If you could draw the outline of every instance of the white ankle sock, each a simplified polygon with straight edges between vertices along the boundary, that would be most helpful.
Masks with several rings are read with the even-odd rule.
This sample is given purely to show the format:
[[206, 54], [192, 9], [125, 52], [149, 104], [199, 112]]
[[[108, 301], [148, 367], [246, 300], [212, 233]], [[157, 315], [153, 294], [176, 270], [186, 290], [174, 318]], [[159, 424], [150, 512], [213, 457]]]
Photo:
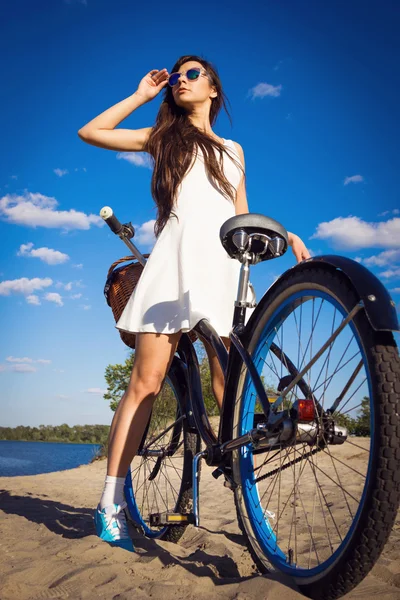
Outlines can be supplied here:
[[124, 489], [125, 477], [117, 477], [106, 475], [104, 487], [102, 495], [100, 501], [100, 511], [107, 506], [114, 504], [120, 504], [125, 500], [124, 493]]

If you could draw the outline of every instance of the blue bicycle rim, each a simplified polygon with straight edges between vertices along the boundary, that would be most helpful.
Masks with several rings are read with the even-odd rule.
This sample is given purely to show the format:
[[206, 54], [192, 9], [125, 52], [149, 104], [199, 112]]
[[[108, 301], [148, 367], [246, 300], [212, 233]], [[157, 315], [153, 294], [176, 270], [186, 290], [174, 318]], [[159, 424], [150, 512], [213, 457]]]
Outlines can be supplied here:
[[[371, 470], [372, 457], [374, 453], [374, 410], [369, 369], [365, 368], [366, 372], [370, 398], [371, 424], [370, 451], [367, 474], [363, 491], [357, 511], [347, 534], [338, 547], [329, 558], [319, 565], [309, 569], [302, 568], [289, 564], [287, 554], [278, 547], [276, 537], [260, 503], [257, 486], [253, 484], [254, 479], [252, 454], [251, 445], [243, 446], [239, 451], [239, 464], [242, 492], [246, 508], [247, 515], [254, 535], [261, 549], [271, 563], [279, 570], [293, 577], [305, 577], [310, 578], [320, 575], [321, 571], [329, 570], [338, 559], [349, 541], [358, 522], [365, 501], [366, 491], [369, 485]], [[349, 314], [333, 297], [319, 290], [301, 290], [288, 297], [273, 313], [264, 327], [252, 355], [254, 364], [262, 364], [268, 354], [276, 333], [274, 328], [278, 329], [292, 311], [298, 306], [300, 297], [308, 296], [324, 299], [336, 308], [345, 318]], [[245, 380], [239, 418], [240, 422], [239, 435], [244, 435], [253, 428], [256, 394], [249, 372]], [[365, 365], [368, 364], [358, 333], [351, 320], [349, 324], [353, 333]]]
[[128, 506], [129, 512], [134, 522], [142, 527], [145, 536], [151, 538], [155, 539], [161, 537], [168, 527], [166, 526], [159, 530], [155, 530], [151, 529], [143, 519], [141, 514], [137, 506], [132, 486], [131, 472], [129, 468], [129, 471], [126, 476], [124, 489], [126, 501]]

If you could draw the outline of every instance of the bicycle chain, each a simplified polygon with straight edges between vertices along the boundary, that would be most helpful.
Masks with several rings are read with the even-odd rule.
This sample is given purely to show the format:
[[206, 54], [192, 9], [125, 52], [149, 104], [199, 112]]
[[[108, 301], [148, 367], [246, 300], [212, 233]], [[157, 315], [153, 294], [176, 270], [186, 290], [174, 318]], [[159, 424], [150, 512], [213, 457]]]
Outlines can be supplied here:
[[276, 474], [280, 471], [284, 470], [297, 463], [323, 450], [323, 448], [319, 447], [314, 449], [306, 454], [299, 457], [293, 460], [279, 468], [273, 470], [255, 479], [254, 483], [257, 483], [272, 476]]

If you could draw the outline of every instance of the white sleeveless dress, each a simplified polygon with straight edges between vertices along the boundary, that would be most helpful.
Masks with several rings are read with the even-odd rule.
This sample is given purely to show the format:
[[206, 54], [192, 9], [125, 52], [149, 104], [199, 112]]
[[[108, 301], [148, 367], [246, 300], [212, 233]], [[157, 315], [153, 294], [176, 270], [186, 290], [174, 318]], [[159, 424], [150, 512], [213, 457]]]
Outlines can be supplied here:
[[[213, 184], [206, 171], [202, 151], [198, 147], [198, 153], [180, 185], [173, 210], [180, 220], [171, 214], [155, 243], [137, 284], [116, 325], [117, 329], [134, 333], [141, 332], [155, 332], [167, 334], [190, 331], [200, 319], [207, 318], [220, 337], [228, 337], [232, 326], [234, 303], [237, 295], [241, 263], [231, 258], [221, 244], [219, 233], [222, 224], [235, 214], [235, 206]], [[223, 154], [223, 168], [228, 181], [237, 189], [242, 173], [231, 157], [232, 156], [240, 163], [240, 158], [232, 140], [224, 140], [224, 145], [230, 156]], [[247, 321], [253, 309], [247, 309], [246, 316]]]

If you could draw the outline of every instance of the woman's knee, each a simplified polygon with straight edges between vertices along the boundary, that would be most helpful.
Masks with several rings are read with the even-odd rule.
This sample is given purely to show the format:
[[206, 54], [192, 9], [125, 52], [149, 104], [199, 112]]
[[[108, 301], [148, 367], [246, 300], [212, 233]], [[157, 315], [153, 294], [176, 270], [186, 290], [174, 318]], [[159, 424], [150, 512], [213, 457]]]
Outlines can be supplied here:
[[146, 397], [150, 395], [156, 395], [160, 392], [164, 378], [163, 374], [156, 370], [145, 372], [138, 370], [137, 371], [134, 366], [128, 386], [128, 394], [136, 393], [134, 394], [141, 397]]
[[175, 334], [168, 335], [164, 334], [141, 334], [137, 336], [135, 353], [132, 371], [128, 388], [129, 393], [134, 391], [141, 396], [152, 394], [156, 395], [160, 392], [174, 355], [181, 335]]

